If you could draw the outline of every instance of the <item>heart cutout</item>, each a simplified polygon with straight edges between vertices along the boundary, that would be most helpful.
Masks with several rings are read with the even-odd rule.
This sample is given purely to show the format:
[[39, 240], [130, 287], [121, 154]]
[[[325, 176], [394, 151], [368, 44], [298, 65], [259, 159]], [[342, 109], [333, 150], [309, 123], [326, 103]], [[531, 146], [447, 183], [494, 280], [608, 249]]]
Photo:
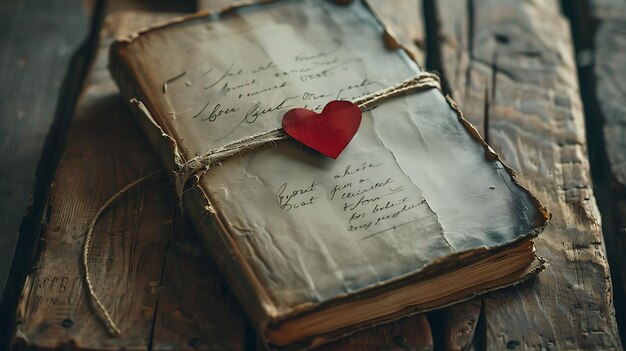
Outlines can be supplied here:
[[320, 114], [304, 108], [297, 108], [289, 110], [283, 117], [282, 126], [286, 133], [303, 144], [331, 158], [336, 159], [347, 146], [357, 131], [360, 125], [362, 117], [361, 109], [356, 105], [348, 101], [343, 101], [335, 100], [328, 103]]

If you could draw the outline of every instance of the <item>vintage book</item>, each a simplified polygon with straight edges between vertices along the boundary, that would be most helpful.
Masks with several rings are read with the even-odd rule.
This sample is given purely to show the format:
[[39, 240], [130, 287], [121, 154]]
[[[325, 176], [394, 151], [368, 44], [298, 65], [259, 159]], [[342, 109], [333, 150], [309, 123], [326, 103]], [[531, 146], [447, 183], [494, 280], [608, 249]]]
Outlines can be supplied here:
[[430, 87], [400, 94], [365, 109], [359, 131], [336, 161], [290, 139], [246, 147], [214, 164], [192, 163], [239, 141], [280, 128], [283, 114], [297, 106], [319, 112], [331, 100], [354, 100], [424, 73], [370, 10], [366, 2], [356, 1], [342, 5], [320, 0], [287, 0], [235, 7], [218, 14], [202, 13], [147, 29], [118, 39], [111, 48], [110, 69], [124, 96], [133, 106], [146, 135], [181, 189], [183, 206], [261, 337], [271, 349], [309, 348], [369, 326], [455, 303], [479, 294], [523, 281], [542, 269], [544, 262], [535, 255], [532, 238], [541, 232], [550, 214], [535, 197], [515, 181], [513, 171], [506, 167], [440, 89]]

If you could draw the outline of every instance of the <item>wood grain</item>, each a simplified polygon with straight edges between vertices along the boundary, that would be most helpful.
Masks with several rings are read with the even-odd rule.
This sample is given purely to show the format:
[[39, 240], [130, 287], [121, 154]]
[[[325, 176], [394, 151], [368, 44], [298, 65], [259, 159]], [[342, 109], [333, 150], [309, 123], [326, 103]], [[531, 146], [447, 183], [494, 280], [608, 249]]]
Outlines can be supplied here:
[[420, 314], [409, 318], [405, 318], [387, 325], [383, 325], [370, 329], [359, 332], [346, 339], [327, 345], [319, 349], [326, 351], [368, 351], [381, 350], [398, 351], [403, 350], [426, 351], [433, 350], [433, 343], [432, 334], [428, 320], [424, 314]]
[[[95, 289], [122, 330], [122, 337], [114, 338], [108, 334], [86, 298], [79, 261], [87, 225], [98, 208], [111, 195], [132, 181], [160, 166], [112, 81], [106, 67], [110, 40], [114, 36], [172, 16], [124, 13], [108, 18], [103, 26], [101, 47], [69, 132], [66, 148], [56, 174], [49, 204], [50, 220], [43, 234], [42, 252], [35, 271], [28, 277], [18, 309], [18, 330], [14, 340], [15, 348], [44, 349], [67, 348], [102, 350], [131, 349], [163, 349], [162, 345], [178, 345], [188, 334], [172, 332], [169, 339], [160, 338], [158, 347], [151, 347], [156, 315], [162, 321], [167, 318], [159, 314], [163, 276], [167, 277], [162, 302], [168, 307], [168, 296], [177, 284], [192, 286], [185, 291], [191, 294], [201, 289], [222, 291], [221, 279], [211, 276], [211, 263], [201, 262], [200, 272], [193, 272], [194, 266], [178, 267], [182, 248], [190, 252], [203, 248], [189, 238], [189, 228], [179, 214], [169, 184], [159, 179], [149, 180], [123, 197], [103, 216], [95, 230], [90, 262]], [[194, 334], [214, 340], [217, 345], [229, 344], [228, 349], [242, 349], [244, 329], [230, 328], [243, 324], [241, 316], [232, 305], [218, 299], [222, 295], [212, 298], [208, 316], [206, 310], [190, 311], [196, 316]], [[193, 278], [195, 273], [200, 278], [172, 283], [181, 274], [171, 267], [188, 270], [183, 276]], [[177, 314], [175, 310], [169, 310], [173, 320], [185, 318], [187, 310]], [[197, 341], [186, 339], [185, 343], [196, 346]], [[175, 300], [179, 304], [187, 304], [188, 300]], [[192, 255], [181, 260], [195, 260]], [[198, 307], [190, 303], [187, 308]]]
[[[95, 231], [90, 263], [95, 289], [124, 332], [124, 339], [110, 338], [90, 306], [83, 287], [83, 273], [79, 264], [87, 225], [97, 210], [109, 196], [143, 174], [160, 167], [143, 140], [136, 137], [137, 129], [128, 117], [125, 105], [118, 97], [106, 69], [106, 42], [104, 42], [92, 71], [68, 134], [67, 144], [57, 170], [49, 201], [50, 219], [42, 235], [42, 251], [33, 274], [28, 276], [18, 310], [18, 328], [15, 345], [49, 349], [74, 344], [77, 348], [112, 349], [125, 345], [138, 349], [146, 348], [155, 306], [162, 262], [170, 230], [163, 220], [172, 216], [173, 206], [165, 195], [167, 187], [154, 180], [129, 194], [104, 215]], [[159, 191], [147, 191], [146, 186], [156, 186]], [[164, 205], [144, 207], [146, 203]]]
[[565, 6], [572, 21], [578, 53], [579, 71], [589, 130], [590, 155], [595, 187], [603, 220], [603, 227], [613, 282], [618, 324], [622, 332], [622, 342], [626, 342], [626, 334], [624, 330], [626, 323], [626, 314], [622, 313], [626, 305], [626, 108], [623, 103], [626, 99], [626, 83], [622, 81], [626, 73], [626, 0], [592, 0], [587, 2], [574, 2]]
[[[13, 303], [13, 295], [17, 295], [25, 272], [21, 268], [31, 263], [33, 229], [40, 219], [33, 206], [34, 188], [44, 182], [47, 158], [40, 160], [46, 143], [50, 145], [49, 132], [56, 115], [61, 112], [58, 102], [71, 60], [89, 31], [89, 21], [78, 0], [72, 1], [53, 0], [44, 2], [28, 0], [10, 0], [0, 2], [0, 124], [0, 320], [0, 340], [8, 327], [4, 323], [10, 312], [5, 312], [4, 303]], [[26, 242], [18, 252], [18, 240], [21, 236]]]
[[256, 342], [254, 331], [217, 268], [211, 259], [200, 238], [189, 221], [182, 214], [175, 217], [172, 225], [176, 227], [172, 232], [165, 262], [164, 276], [159, 289], [158, 309], [155, 315], [152, 343], [152, 350], [243, 350]]
[[585, 129], [569, 27], [562, 15], [557, 1], [525, 2], [509, 0], [497, 1], [477, 0], [462, 2], [451, 0], [437, 0], [440, 28], [442, 70], [454, 97], [466, 114], [510, 166], [520, 171], [519, 180], [541, 199], [554, 215], [552, 221], [536, 241], [538, 253], [549, 261], [550, 267], [533, 280], [519, 286], [486, 296], [483, 300], [485, 335], [484, 345], [488, 349], [621, 349], [615, 322], [608, 265], [603, 251], [600, 221], [592, 189], [586, 150]]
[[473, 345], [477, 327], [480, 316], [482, 305], [482, 298], [478, 297], [466, 302], [449, 307], [447, 319], [445, 343], [445, 349], [451, 351], [462, 351], [467, 350]]
[[[626, 75], [626, 1], [614, 0], [599, 1], [594, 0], [589, 3], [591, 19], [596, 25], [592, 43], [594, 50], [593, 55], [594, 93], [600, 114], [595, 116], [601, 126], [608, 173], [608, 186], [612, 192], [612, 199], [618, 212], [617, 219], [617, 230], [621, 235], [620, 241], [622, 255], [626, 253], [626, 198], [626, 104], [626, 83], [624, 79]], [[626, 271], [622, 270], [625, 266], [620, 266], [616, 269], [623, 275], [622, 282], [626, 282]]]

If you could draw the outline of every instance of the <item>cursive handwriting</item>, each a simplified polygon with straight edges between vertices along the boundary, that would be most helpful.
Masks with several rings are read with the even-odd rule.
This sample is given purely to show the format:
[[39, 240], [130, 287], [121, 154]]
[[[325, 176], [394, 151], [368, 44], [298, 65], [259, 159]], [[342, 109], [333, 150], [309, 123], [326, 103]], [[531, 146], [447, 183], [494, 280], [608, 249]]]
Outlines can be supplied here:
[[232, 86], [231, 87], [231, 82], [226, 82], [223, 87], [222, 90], [227, 94], [231, 92], [231, 91], [240, 90], [244, 88], [252, 86], [257, 84], [257, 79], [253, 79], [248, 82], [243, 83]]
[[354, 167], [350, 164], [347, 165], [344, 170], [341, 174], [337, 174], [333, 176], [334, 179], [338, 179], [343, 178], [347, 176], [353, 175], [359, 172], [364, 171], [370, 168], [373, 168], [378, 167], [382, 165], [382, 163], [363, 162], [362, 164], [357, 167]]
[[287, 105], [287, 101], [297, 98], [297, 96], [291, 96], [293, 97], [288, 97], [284, 99], [276, 105], [263, 108], [261, 102], [257, 101], [254, 105], [246, 114], [240, 124], [244, 122], [248, 123], [252, 123], [256, 122], [257, 118], [263, 115], [271, 112], [280, 110], [292, 107], [292, 105]]
[[[258, 90], [255, 90], [245, 93], [246, 98], [247, 97], [252, 97], [256, 95], [262, 94], [270, 91], [280, 89], [286, 87], [288, 84], [287, 80], [282, 82], [283, 83], [278, 83], [274, 85], [269, 87], [265, 87]], [[238, 95], [238, 98], [241, 99], [244, 95], [243, 93]]]
[[216, 81], [208, 86], [204, 87], [204, 89], [209, 89], [213, 87], [219, 83], [223, 80], [230, 77], [235, 77], [240, 76], [244, 74], [244, 70], [242, 69], [234, 70], [236, 63], [233, 63]]
[[[326, 103], [336, 97], [343, 99], [351, 95], [365, 95], [374, 82], [362, 76], [361, 60], [344, 48], [340, 41], [336, 45], [328, 50], [294, 50], [275, 61], [266, 55], [260, 60], [255, 56], [235, 58], [224, 66], [201, 64], [194, 73], [188, 73], [190, 83], [186, 85], [189, 89], [199, 89], [191, 94], [203, 96], [204, 105], [190, 108], [186, 107], [180, 114], [187, 113], [195, 120], [207, 123], [213, 123], [212, 130], [216, 142], [230, 137], [243, 126], [257, 124], [255, 130], [261, 131], [275, 128], [276, 112], [299, 106], [317, 111], [322, 110]], [[171, 103], [177, 111], [183, 109], [171, 99]], [[185, 105], [186, 100], [181, 100], [180, 104]], [[270, 115], [273, 118], [262, 118]]]
[[235, 126], [227, 134], [220, 138], [215, 141], [221, 140], [227, 137], [245, 123], [248, 124], [254, 124], [259, 117], [274, 111], [278, 111], [292, 107], [292, 105], [287, 104], [288, 101], [297, 98], [297, 96], [293, 96], [291, 97], [287, 97], [277, 104], [272, 106], [264, 107], [260, 101], [255, 102], [255, 103], [252, 107]]
[[313, 205], [319, 196], [310, 195], [317, 190], [316, 187], [321, 184], [313, 181], [310, 186], [303, 188], [297, 188], [290, 191], [286, 191], [288, 184], [284, 182], [279, 188], [276, 195], [277, 202], [281, 210], [288, 211], [306, 206]]
[[346, 163], [336, 169], [326, 181], [310, 181], [308, 186], [300, 187], [289, 186], [288, 182], [284, 182], [278, 189], [276, 193], [276, 202], [282, 211], [291, 211], [296, 209], [307, 208], [312, 212], [326, 192], [327, 202], [336, 209], [337, 216], [344, 218], [347, 232], [360, 232], [365, 231], [367, 235], [360, 235], [361, 239], [371, 237], [371, 233], [382, 233], [413, 222], [423, 212], [424, 208], [419, 209], [425, 202], [419, 191], [400, 170], [393, 171], [393, 168], [384, 167], [385, 163], [378, 159], [379, 162], [366, 161], [361, 158], [354, 161]]
[[303, 62], [322, 58], [331, 55], [336, 52], [342, 47], [342, 43], [338, 40], [335, 40], [335, 42], [336, 46], [332, 49], [328, 51], [319, 52], [315, 53], [308, 53], [302, 52], [297, 54], [293, 59], [297, 62]]
[[[371, 85], [375, 83], [371, 81], [366, 78], [359, 82], [361, 83], [349, 85], [344, 88], [341, 88], [337, 94], [335, 98], [337, 100], [353, 100], [359, 97], [361, 96], [359, 95], [357, 96], [345, 97], [344, 94], [353, 90], [356, 89], [370, 86]], [[361, 90], [356, 94], [362, 94]]]
[[[239, 111], [239, 108], [234, 107], [230, 107], [222, 108], [221, 103], [216, 104], [208, 115], [199, 119], [203, 121], [215, 122], [218, 117], [225, 116]], [[210, 104], [208, 101], [207, 103], [200, 113], [197, 114], [193, 117], [194, 119], [200, 116], [206, 109]]]

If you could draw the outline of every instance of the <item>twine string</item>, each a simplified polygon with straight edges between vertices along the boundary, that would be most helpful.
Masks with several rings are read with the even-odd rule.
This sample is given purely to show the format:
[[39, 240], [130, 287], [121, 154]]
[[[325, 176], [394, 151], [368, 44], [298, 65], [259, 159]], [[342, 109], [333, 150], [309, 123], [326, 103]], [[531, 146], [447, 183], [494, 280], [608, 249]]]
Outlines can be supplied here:
[[[249, 136], [192, 158], [179, 165], [179, 170], [174, 172], [176, 193], [181, 204], [186, 183], [194, 176], [198, 180], [213, 165], [240, 152], [270, 143], [275, 145], [276, 141], [288, 139], [289, 137], [281, 127], [270, 131]], [[100, 316], [107, 329], [112, 336], [120, 335], [121, 331], [104, 305], [94, 290], [89, 271], [88, 260], [93, 233], [96, 225], [102, 214], [119, 198], [127, 192], [144, 181], [161, 173], [164, 170], [158, 170], [145, 175], [129, 184], [109, 198], [98, 210], [89, 224], [83, 249], [83, 256], [84, 276], [89, 296], [96, 306]], [[441, 90], [439, 77], [435, 74], [427, 72], [420, 72], [419, 74], [398, 84], [364, 96], [352, 102], [364, 111], [383, 101], [410, 92], [434, 88]]]
[[[252, 135], [194, 157], [187, 161], [179, 165], [179, 169], [175, 174], [175, 186], [180, 205], [182, 206], [182, 199], [187, 182], [194, 176], [198, 181], [201, 175], [205, 173], [211, 166], [223, 160], [241, 152], [246, 149], [253, 149], [260, 146], [282, 140], [290, 138], [281, 127], [262, 133]], [[441, 90], [440, 82], [439, 78], [436, 74], [427, 72], [421, 72], [416, 75], [398, 84], [364, 96], [352, 102], [362, 110], [366, 110], [383, 101], [414, 91], [434, 88]]]
[[90, 276], [88, 261], [93, 232], [97, 222], [103, 213], [110, 207], [112, 203], [128, 191], [141, 183], [147, 179], [157, 175], [164, 170], [159, 170], [153, 172], [138, 179], [129, 184], [109, 198], [97, 211], [89, 225], [88, 228], [83, 249], [83, 263], [85, 275], [85, 280], [89, 296], [94, 303], [101, 314], [103, 319], [110, 334], [114, 336], [120, 335], [121, 331], [114, 321], [103, 303], [95, 292]]

